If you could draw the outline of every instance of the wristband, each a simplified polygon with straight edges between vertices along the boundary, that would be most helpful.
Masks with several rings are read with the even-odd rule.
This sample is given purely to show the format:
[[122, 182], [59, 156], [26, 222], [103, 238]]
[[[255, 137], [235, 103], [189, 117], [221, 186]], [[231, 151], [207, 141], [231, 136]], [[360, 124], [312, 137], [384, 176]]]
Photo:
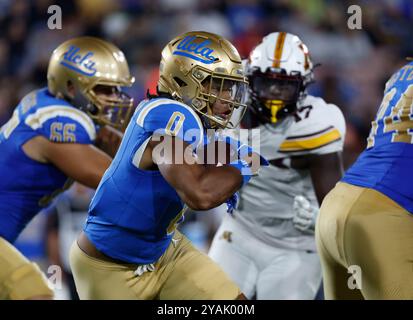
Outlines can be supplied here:
[[242, 176], [243, 180], [242, 186], [243, 186], [251, 179], [252, 175], [251, 167], [248, 164], [245, 160], [236, 160], [238, 161], [234, 161], [229, 164], [239, 170]]

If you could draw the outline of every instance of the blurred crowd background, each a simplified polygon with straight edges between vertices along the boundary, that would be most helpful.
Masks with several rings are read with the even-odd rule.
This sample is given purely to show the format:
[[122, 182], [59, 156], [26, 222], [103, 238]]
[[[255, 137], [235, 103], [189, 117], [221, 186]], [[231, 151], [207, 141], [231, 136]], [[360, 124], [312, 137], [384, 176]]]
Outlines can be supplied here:
[[[385, 82], [396, 69], [406, 62], [405, 57], [413, 55], [413, 0], [407, 0], [164, 0], [0, 0], [0, 126], [6, 122], [20, 99], [31, 90], [46, 85], [46, 75], [48, 60], [54, 48], [67, 39], [81, 35], [89, 35], [101, 37], [113, 42], [124, 51], [137, 81], [129, 93], [138, 101], [145, 97], [147, 89], [155, 87], [161, 50], [168, 41], [177, 35], [190, 30], [203, 30], [218, 33], [232, 41], [244, 58], [265, 34], [276, 31], [285, 31], [297, 34], [308, 45], [313, 62], [321, 64], [315, 71], [316, 82], [309, 87], [310, 93], [322, 97], [328, 102], [338, 105], [345, 115], [347, 126], [344, 157], [347, 168], [364, 148], [372, 120], [380, 103]], [[67, 269], [64, 254], [59, 254], [59, 247], [65, 249], [65, 238], [75, 235], [80, 221], [87, 210], [87, 200], [92, 194], [90, 190], [76, 186], [70, 193], [59, 198], [55, 207], [38, 216], [20, 238], [19, 245], [22, 251], [31, 258], [45, 261], [44, 266], [56, 263]], [[203, 250], [207, 251], [209, 239], [220, 217], [192, 217], [183, 227], [197, 245]], [[47, 24], [49, 16], [46, 9], [54, 3], [62, 7], [62, 30], [49, 30]], [[362, 8], [362, 30], [350, 30], [346, 22], [350, 16], [346, 9], [354, 3]], [[58, 212], [73, 212], [72, 218], [62, 221]], [[62, 223], [71, 235], [59, 235]], [[67, 290], [61, 297], [66, 298], [70, 295]]]

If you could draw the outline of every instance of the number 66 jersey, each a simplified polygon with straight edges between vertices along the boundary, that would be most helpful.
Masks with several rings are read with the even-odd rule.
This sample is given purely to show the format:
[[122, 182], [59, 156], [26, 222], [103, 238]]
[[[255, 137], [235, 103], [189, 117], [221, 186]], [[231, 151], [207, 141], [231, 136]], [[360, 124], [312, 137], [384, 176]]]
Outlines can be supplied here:
[[371, 131], [367, 141], [367, 147], [354, 164], [345, 174], [343, 181], [358, 186], [374, 189], [386, 195], [408, 211], [413, 214], [413, 171], [412, 167], [413, 155], [413, 116], [412, 112], [413, 90], [413, 63], [409, 63], [395, 73], [386, 84], [383, 101], [380, 106], [375, 119], [372, 123]]

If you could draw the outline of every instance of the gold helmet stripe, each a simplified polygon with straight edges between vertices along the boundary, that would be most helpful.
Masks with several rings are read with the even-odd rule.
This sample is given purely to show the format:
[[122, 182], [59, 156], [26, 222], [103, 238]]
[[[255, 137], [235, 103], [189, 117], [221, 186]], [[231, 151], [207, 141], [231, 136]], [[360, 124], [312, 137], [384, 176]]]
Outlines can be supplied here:
[[305, 59], [304, 68], [306, 70], [308, 70], [310, 66], [309, 59], [309, 51], [307, 47], [304, 43], [301, 43], [299, 46], [299, 48], [303, 51], [304, 55], [304, 61]]
[[280, 67], [280, 65], [282, 53], [283, 48], [286, 36], [286, 32], [280, 32], [280, 33], [277, 40], [274, 53], [274, 58], [273, 67], [278, 68]]

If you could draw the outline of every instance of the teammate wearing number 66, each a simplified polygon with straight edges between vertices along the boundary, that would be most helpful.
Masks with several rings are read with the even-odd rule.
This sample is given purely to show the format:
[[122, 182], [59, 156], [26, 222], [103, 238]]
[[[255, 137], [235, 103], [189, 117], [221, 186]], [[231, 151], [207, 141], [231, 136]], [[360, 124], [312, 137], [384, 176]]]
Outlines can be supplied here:
[[[27, 223], [58, 194], [68, 188], [74, 180], [92, 188], [96, 188], [120, 142], [122, 134], [118, 130], [125, 126], [132, 110], [133, 100], [120, 90], [122, 86], [132, 86], [134, 79], [130, 74], [126, 59], [122, 52], [112, 44], [98, 38], [90, 37], [79, 37], [64, 42], [54, 50], [49, 63], [47, 76], [48, 86], [27, 94], [16, 107], [11, 118], [0, 130], [0, 299], [52, 299], [53, 293], [37, 265], [29, 261], [12, 245]], [[94, 146], [101, 148], [104, 152]]]
[[186, 209], [206, 210], [217, 206], [231, 198], [258, 170], [266, 161], [250, 148], [243, 145], [233, 150], [225, 143], [229, 151], [218, 160], [211, 156], [209, 146], [220, 145], [215, 131], [232, 125], [232, 114], [235, 109], [241, 110], [246, 108], [244, 100], [247, 84], [238, 52], [230, 42], [215, 34], [204, 32], [188, 32], [170, 41], [163, 50], [156, 96], [150, 96], [139, 104], [126, 131], [119, 150], [101, 182], [89, 208], [89, 215], [83, 232], [72, 246], [70, 260], [76, 286], [81, 299], [234, 299], [243, 297], [240, 290], [212, 260], [194, 248], [188, 240], [176, 230], [178, 224], [183, 221]]
[[[413, 299], [413, 182], [413, 171], [412, 167], [413, 153], [412, 137], [413, 127], [412, 112], [413, 90], [413, 63], [409, 63], [396, 72], [386, 84], [383, 99], [372, 125], [366, 148], [353, 165], [345, 174], [343, 179], [326, 197], [322, 205], [316, 227], [317, 244], [322, 261], [325, 295], [329, 299]], [[349, 269], [356, 265], [361, 272], [357, 289], [348, 287]]]

